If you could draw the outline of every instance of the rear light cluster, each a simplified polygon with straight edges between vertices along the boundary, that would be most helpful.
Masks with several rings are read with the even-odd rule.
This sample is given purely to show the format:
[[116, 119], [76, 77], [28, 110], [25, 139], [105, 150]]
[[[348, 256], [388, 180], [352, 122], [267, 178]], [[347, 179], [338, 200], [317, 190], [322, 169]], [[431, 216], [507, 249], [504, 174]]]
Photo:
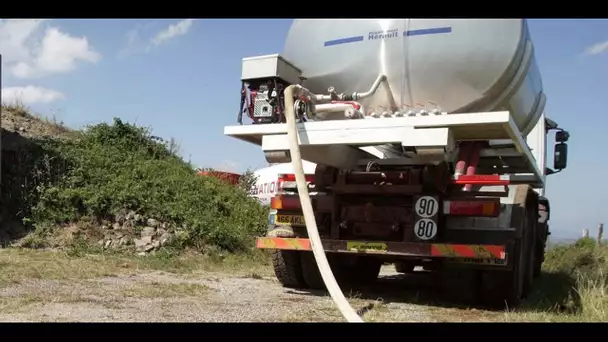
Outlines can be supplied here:
[[299, 198], [297, 195], [289, 195], [285, 196], [279, 195], [275, 195], [271, 200], [271, 208], [274, 209], [281, 210], [279, 209], [290, 210], [301, 209], [301, 206]]
[[[455, 216], [470, 216], [495, 217], [500, 214], [500, 200], [496, 199], [484, 199], [482, 200], [450, 200], [444, 201], [443, 210], [444, 215]], [[302, 209], [298, 195], [276, 195], [271, 200], [271, 209], [296, 210]], [[282, 189], [285, 182], [296, 182], [295, 174], [280, 174], [278, 180], [278, 189]], [[486, 181], [502, 182], [500, 178], [487, 177], [488, 179], [481, 177], [480, 182]], [[314, 175], [305, 175], [306, 183], [314, 183]], [[465, 177], [465, 181], [475, 183], [473, 180]]]
[[[275, 195], [271, 200], [271, 209], [296, 210], [301, 209], [301, 206], [299, 198], [297, 195]], [[284, 187], [285, 183], [294, 183], [289, 185], [289, 187], [295, 187], [296, 178], [294, 174], [279, 174], [277, 184], [277, 191], [281, 191]], [[308, 183], [314, 183], [315, 175], [305, 175], [305, 181]]]
[[499, 200], [477, 200], [473, 201], [444, 201], [444, 214], [452, 216], [477, 216], [494, 217], [499, 215], [500, 211], [500, 204]]
[[[278, 178], [278, 189], [279, 189], [283, 188], [283, 184], [286, 182], [296, 182], [295, 174], [280, 174]], [[313, 183], [314, 181], [315, 176], [313, 175], [305, 175], [305, 179], [307, 183]]]
[[[492, 200], [477, 201], [444, 201], [444, 215], [453, 216], [467, 216], [490, 217], [497, 217], [500, 213], [500, 202]], [[271, 208], [278, 210], [297, 210], [301, 209], [301, 204], [298, 195], [276, 195], [271, 200]]]

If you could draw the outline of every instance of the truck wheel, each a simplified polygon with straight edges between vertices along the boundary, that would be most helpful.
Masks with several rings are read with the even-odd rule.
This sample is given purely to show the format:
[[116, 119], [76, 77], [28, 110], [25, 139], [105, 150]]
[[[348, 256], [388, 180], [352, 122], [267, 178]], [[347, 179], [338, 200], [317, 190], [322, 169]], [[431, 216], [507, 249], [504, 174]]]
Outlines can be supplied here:
[[274, 270], [276, 277], [284, 287], [295, 288], [305, 288], [306, 284], [303, 277], [302, 268], [300, 257], [301, 252], [284, 250], [273, 250], [271, 253]]
[[533, 243], [534, 239], [531, 233], [535, 233], [538, 206], [535, 194], [528, 186], [520, 186], [516, 191], [516, 198], [518, 191], [527, 191], [526, 195], [522, 200], [525, 205], [521, 208], [521, 202], [514, 204], [514, 210], [518, 210], [521, 212], [512, 220], [520, 220], [511, 223], [517, 223], [523, 231], [522, 237], [515, 241], [512, 260], [513, 266], [512, 270], [508, 271], [485, 271], [482, 275], [482, 297], [484, 304], [494, 307], [500, 307], [504, 308], [505, 304], [510, 308], [518, 305], [522, 298], [526, 296], [531, 287], [534, 261], [532, 256], [536, 254]]
[[501, 309], [513, 307], [519, 304], [519, 299], [518, 286], [516, 285], [519, 281], [517, 274], [513, 271], [487, 271], [482, 273], [482, 289], [481, 293], [483, 304], [496, 309]]
[[543, 261], [544, 263], [544, 248], [545, 250], [544, 243], [542, 249], [539, 247], [536, 253], [536, 257], [534, 267], [533, 276], [536, 280], [541, 274], [542, 266]]
[[356, 261], [352, 267], [348, 270], [349, 278], [348, 280], [354, 285], [367, 285], [375, 282], [378, 278], [383, 263], [381, 260], [371, 257], [358, 257]]
[[436, 276], [440, 278], [439, 282], [442, 296], [449, 301], [458, 302], [465, 304], [477, 304], [479, 297], [480, 273], [475, 270], [456, 268], [443, 268]]
[[493, 308], [500, 309], [516, 307], [523, 296], [524, 282], [527, 260], [522, 239], [516, 241], [513, 251], [515, 256], [511, 260], [514, 264], [512, 270], [504, 271], [497, 270], [495, 271], [486, 271], [482, 272], [481, 284], [482, 286], [481, 294], [483, 303], [488, 306]]
[[533, 273], [534, 278], [538, 278], [541, 274], [542, 265], [544, 261], [544, 257], [546, 246], [546, 242], [547, 224], [539, 224], [538, 228], [539, 230], [537, 237], [536, 256], [534, 266], [534, 275]]
[[316, 264], [313, 252], [301, 252], [301, 258], [302, 272], [303, 278], [306, 284], [309, 288], [318, 290], [325, 289], [325, 286], [322, 277], [318, 268]]
[[[302, 276], [307, 286], [312, 289], [324, 290], [326, 288], [315, 260], [313, 252], [303, 252], [301, 254]], [[350, 279], [347, 278], [348, 272], [348, 268], [342, 267], [341, 259], [334, 255], [328, 254], [327, 258], [335, 278], [339, 285], [341, 286]]]
[[527, 229], [523, 232], [526, 238], [524, 242], [526, 259], [527, 259], [526, 268], [524, 272], [525, 277], [523, 287], [522, 298], [525, 298], [530, 292], [532, 288], [534, 280], [534, 271], [537, 261], [537, 251], [538, 207], [538, 205], [535, 194], [529, 194], [526, 203], [526, 211], [525, 215], [524, 226]]
[[414, 264], [410, 262], [403, 261], [401, 262], [397, 262], [394, 264], [396, 272], [405, 274], [406, 273], [412, 273], [414, 270], [415, 266]]

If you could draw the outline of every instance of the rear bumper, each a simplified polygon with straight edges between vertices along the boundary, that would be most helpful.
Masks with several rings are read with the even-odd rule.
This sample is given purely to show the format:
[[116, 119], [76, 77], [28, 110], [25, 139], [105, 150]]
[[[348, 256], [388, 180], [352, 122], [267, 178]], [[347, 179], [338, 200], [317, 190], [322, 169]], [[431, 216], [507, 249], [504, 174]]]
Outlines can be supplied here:
[[[327, 252], [375, 254], [379, 255], [428, 258], [465, 259], [489, 259], [497, 261], [502, 260], [506, 264], [507, 259], [506, 246], [502, 245], [447, 244], [429, 243], [384, 242], [347, 241], [347, 240], [328, 240], [322, 240], [324, 250]], [[271, 249], [292, 250], [311, 251], [310, 239], [302, 238], [261, 237], [256, 240], [256, 247], [262, 249]]]

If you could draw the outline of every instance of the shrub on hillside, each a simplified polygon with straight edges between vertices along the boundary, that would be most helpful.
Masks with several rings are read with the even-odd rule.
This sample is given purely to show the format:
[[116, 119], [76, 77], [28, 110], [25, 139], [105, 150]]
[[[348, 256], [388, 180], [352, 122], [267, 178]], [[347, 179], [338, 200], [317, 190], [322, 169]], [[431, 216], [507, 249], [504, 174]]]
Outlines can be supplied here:
[[48, 145], [51, 150], [66, 160], [67, 171], [60, 181], [39, 186], [38, 191], [39, 200], [33, 209], [32, 219], [36, 222], [68, 223], [84, 218], [101, 220], [111, 219], [125, 210], [131, 211], [185, 228], [186, 233], [180, 243], [184, 246], [199, 246], [212, 244], [230, 251], [244, 250], [250, 246], [253, 236], [263, 233], [267, 214], [266, 210], [239, 188], [213, 178], [196, 176], [193, 167], [177, 156], [163, 140], [150, 134], [148, 130], [114, 119], [113, 125], [101, 124], [87, 128], [79, 140]]
[[255, 175], [254, 171], [250, 170], [246, 170], [240, 177], [238, 186], [241, 188], [245, 191], [249, 193], [258, 180], [258, 176]]
[[559, 271], [573, 276], [580, 275], [587, 277], [595, 277], [605, 269], [607, 265], [603, 255], [604, 249], [600, 248], [596, 248], [596, 241], [589, 238], [581, 238], [572, 245], [560, 245], [556, 246], [547, 253], [544, 267], [549, 271]]
[[[566, 320], [595, 321], [608, 321], [608, 266], [608, 246], [598, 245], [594, 239], [583, 238], [570, 245], [558, 245], [546, 252], [543, 274], [534, 284], [532, 292], [527, 299], [525, 307], [533, 310], [532, 316], [526, 315], [520, 316], [516, 315], [508, 316], [512, 319], [525, 320], [562, 321]], [[567, 313], [572, 315], [563, 315]]]

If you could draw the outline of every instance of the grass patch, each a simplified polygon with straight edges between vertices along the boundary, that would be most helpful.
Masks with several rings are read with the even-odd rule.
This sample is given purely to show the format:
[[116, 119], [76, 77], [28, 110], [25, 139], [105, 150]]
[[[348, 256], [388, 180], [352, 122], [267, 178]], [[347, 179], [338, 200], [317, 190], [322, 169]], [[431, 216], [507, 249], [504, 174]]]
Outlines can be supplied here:
[[141, 298], [158, 298], [181, 297], [199, 297], [204, 296], [208, 293], [209, 289], [207, 286], [201, 284], [185, 283], [167, 283], [151, 282], [153, 283], [138, 284], [122, 291], [123, 296]]
[[[29, 126], [40, 126], [38, 127], [34, 127], [34, 134], [53, 134], [61, 136], [63, 138], [70, 137], [75, 138], [78, 134], [78, 132], [66, 127], [63, 122], [57, 120], [56, 116], [49, 118], [37, 115], [33, 113], [28, 106], [18, 99], [14, 99], [13, 101], [7, 103], [3, 102], [1, 108], [4, 119], [9, 118], [8, 123], [16, 124], [24, 122], [21, 120], [15, 120], [12, 118], [19, 118], [27, 120], [31, 124], [33, 121], [34, 125], [26, 125]], [[33, 127], [8, 127], [14, 130], [20, 130], [22, 128], [26, 131]], [[43, 132], [39, 132], [37, 128], [43, 128]]]
[[594, 240], [588, 238], [579, 240], [575, 244], [556, 246], [547, 252], [542, 275], [537, 280], [528, 298], [518, 310], [506, 313], [504, 319], [508, 321], [574, 322], [608, 322], [608, 245], [597, 246]]
[[71, 255], [65, 251], [53, 250], [34, 250], [9, 248], [0, 250], [0, 288], [34, 279], [49, 280], [68, 280], [72, 281], [102, 277], [111, 277], [143, 271], [161, 271], [195, 276], [207, 272], [226, 272], [245, 275], [254, 272], [258, 274], [270, 274], [269, 260], [264, 253], [257, 253], [250, 255], [229, 254], [220, 258], [216, 256], [202, 256], [197, 253], [184, 253], [180, 255], [169, 255], [161, 252], [154, 255], [142, 256], [132, 256], [108, 253]]
[[44, 299], [39, 296], [27, 295], [21, 296], [4, 296], [0, 297], [0, 312], [9, 314], [16, 313], [22, 311], [27, 307], [32, 304], [41, 303]]
[[32, 116], [28, 107], [21, 101], [17, 99], [7, 103], [2, 102], [2, 111], [5, 111], [10, 112], [14, 115], [20, 117], [28, 118], [32, 118]]
[[23, 312], [27, 312], [31, 310], [29, 307], [37, 304], [45, 305], [57, 303], [71, 304], [90, 303], [100, 304], [106, 306], [111, 306], [111, 304], [98, 300], [94, 300], [78, 294], [66, 293], [46, 293], [42, 294], [29, 293], [25, 294], [22, 294], [18, 296], [6, 296], [0, 297], [0, 312], [7, 314]]

